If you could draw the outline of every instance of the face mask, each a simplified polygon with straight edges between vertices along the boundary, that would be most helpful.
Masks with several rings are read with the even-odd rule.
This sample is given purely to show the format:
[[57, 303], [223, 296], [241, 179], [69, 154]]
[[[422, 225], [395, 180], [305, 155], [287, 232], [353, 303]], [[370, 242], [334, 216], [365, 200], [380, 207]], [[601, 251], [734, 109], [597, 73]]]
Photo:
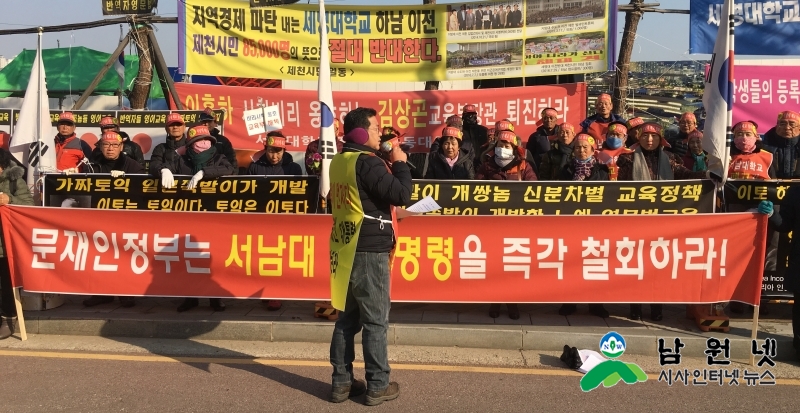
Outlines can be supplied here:
[[495, 161], [499, 166], [503, 167], [509, 164], [513, 159], [513, 150], [511, 149], [496, 147], [495, 150]]
[[195, 152], [199, 153], [209, 149], [211, 146], [211, 141], [206, 139], [201, 140], [193, 143], [192, 146], [195, 151]]
[[607, 146], [612, 149], [617, 149], [621, 147], [623, 143], [622, 139], [620, 137], [614, 136], [609, 136], [605, 141]]
[[753, 136], [750, 137], [736, 137], [734, 140], [735, 146], [741, 151], [745, 153], [750, 153], [755, 149], [757, 137]]
[[587, 159], [583, 160], [576, 158], [575, 159], [576, 162], [580, 164], [584, 164], [589, 163], [593, 160], [593, 156], [589, 156]]

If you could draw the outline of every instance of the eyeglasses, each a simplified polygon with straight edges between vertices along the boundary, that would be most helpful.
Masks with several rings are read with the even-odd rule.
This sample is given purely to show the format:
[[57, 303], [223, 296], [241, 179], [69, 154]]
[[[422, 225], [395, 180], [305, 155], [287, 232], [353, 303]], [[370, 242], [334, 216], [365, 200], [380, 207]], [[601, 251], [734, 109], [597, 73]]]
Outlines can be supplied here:
[[123, 144], [119, 143], [115, 144], [110, 144], [104, 143], [100, 146], [103, 148], [118, 148]]

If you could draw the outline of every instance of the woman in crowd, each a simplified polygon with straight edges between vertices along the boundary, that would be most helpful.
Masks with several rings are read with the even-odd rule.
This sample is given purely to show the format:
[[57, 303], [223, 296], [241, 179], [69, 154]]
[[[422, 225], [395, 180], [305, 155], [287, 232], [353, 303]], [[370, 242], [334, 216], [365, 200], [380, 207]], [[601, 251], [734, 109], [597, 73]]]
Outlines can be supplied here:
[[[30, 191], [24, 179], [24, 169], [16, 165], [11, 154], [4, 149], [0, 149], [0, 206], [9, 205], [34, 205], [33, 199]], [[0, 339], [6, 339], [13, 334], [17, 320], [17, 315], [11, 281], [9, 262], [5, 252], [2, 237], [0, 237], [0, 288], [2, 295], [0, 299], [2, 301], [0, 325]]]
[[454, 127], [443, 128], [438, 151], [430, 153], [428, 167], [425, 177], [425, 179], [474, 179], [475, 175], [473, 160], [474, 157], [471, 152], [461, 147], [462, 139], [462, 132], [458, 129]]
[[573, 150], [575, 134], [575, 130], [573, 125], [569, 123], [564, 123], [558, 126], [559, 131], [557, 141], [552, 145], [555, 146], [543, 155], [538, 176], [540, 180], [559, 180], [561, 172], [566, 166], [572, 162], [573, 156]]
[[[609, 180], [609, 171], [607, 166], [596, 161], [594, 156], [597, 146], [595, 139], [591, 135], [580, 133], [574, 140], [572, 159], [562, 169], [559, 175], [559, 180], [570, 181], [605, 181]], [[589, 310], [590, 314], [603, 318], [607, 318], [609, 314], [602, 304], [589, 304]], [[573, 314], [577, 309], [577, 304], [563, 304], [559, 310], [559, 314], [565, 316]]]
[[[192, 175], [186, 189], [195, 189], [202, 179], [212, 179], [234, 174], [234, 168], [223, 154], [217, 151], [216, 138], [211, 135], [206, 125], [198, 125], [189, 129], [185, 150], [180, 159], [178, 170], [174, 173], [185, 175]], [[186, 298], [182, 304], [177, 308], [177, 312], [184, 312], [199, 305], [199, 298]], [[210, 304], [215, 311], [224, 311], [225, 307], [220, 298], [209, 298]]]
[[[520, 147], [520, 140], [512, 131], [505, 130], [496, 132], [496, 140], [482, 156], [483, 162], [475, 176], [476, 180], [500, 180], [523, 181], [536, 181], [537, 179], [532, 167], [525, 158], [525, 149]], [[509, 318], [516, 320], [520, 317], [518, 306], [514, 304], [507, 304]], [[490, 317], [495, 318], [499, 317], [500, 311], [500, 304], [491, 304], [489, 312]]]
[[688, 169], [694, 171], [707, 171], [708, 165], [708, 153], [702, 149], [702, 143], [703, 133], [696, 129], [688, 134], [687, 142], [688, 150], [686, 154], [682, 157], [683, 165]]

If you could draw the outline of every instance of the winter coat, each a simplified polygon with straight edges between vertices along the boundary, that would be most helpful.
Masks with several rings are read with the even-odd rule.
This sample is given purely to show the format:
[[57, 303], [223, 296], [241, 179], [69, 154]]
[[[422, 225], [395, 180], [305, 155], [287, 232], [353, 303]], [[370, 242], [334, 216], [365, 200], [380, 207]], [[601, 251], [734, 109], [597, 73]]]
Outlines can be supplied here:
[[[268, 160], [265, 152], [249, 165], [246, 175], [259, 175], [263, 176], [272, 175], [291, 175], [298, 176], [303, 175], [301, 166], [293, 161], [293, 157], [289, 153], [284, 151], [284, 154], [280, 163], [276, 165], [272, 165]], [[255, 157], [261, 153], [260, 151], [253, 156]]]
[[452, 168], [449, 165], [445, 156], [440, 150], [429, 154], [428, 168], [425, 175], [425, 179], [460, 179], [458, 180], [474, 179], [475, 173], [473, 158], [467, 150], [460, 148], [458, 158]]
[[562, 170], [574, 157], [572, 145], [565, 145], [560, 142], [556, 142], [554, 145], [555, 147], [544, 154], [539, 170], [538, 176], [540, 180], [558, 180]]
[[[377, 156], [377, 151], [365, 146], [348, 142], [343, 145], [343, 153], [363, 151], [370, 154], [362, 154], [358, 157], [355, 167], [357, 185], [364, 215], [385, 220], [392, 220], [391, 206], [409, 205], [411, 201], [412, 182], [409, 167], [405, 162], [394, 162], [389, 170], [386, 163]], [[394, 246], [395, 235], [391, 225], [387, 225], [373, 219], [365, 218], [362, 224], [356, 250], [358, 252], [390, 252]]]
[[[223, 154], [216, 152], [213, 157], [206, 162], [202, 169], [203, 175], [203, 179], [211, 179], [234, 174], [234, 168]], [[192, 162], [188, 154], [189, 148], [181, 157], [178, 170], [176, 174], [185, 175], [194, 175]], [[213, 146], [208, 150], [215, 150], [217, 146]]]
[[543, 157], [549, 150], [553, 149], [556, 139], [558, 127], [554, 127], [552, 131], [548, 131], [541, 125], [536, 131], [529, 136], [526, 146], [526, 149], [530, 152], [537, 167], [541, 171], [541, 165]]
[[536, 181], [537, 177], [531, 164], [523, 158], [518, 148], [514, 153], [514, 158], [509, 164], [504, 167], [500, 167], [495, 161], [495, 157], [493, 152], [485, 153], [484, 160], [475, 176], [475, 180], [498, 180], [521, 181]]
[[474, 124], [464, 123], [462, 130], [463, 133], [462, 140], [463, 147], [468, 150], [478, 151], [480, 148], [488, 142], [488, 128], [478, 124]]
[[[779, 232], [786, 233], [791, 231], [795, 234], [800, 234], [800, 185], [790, 187], [781, 203], [780, 211], [773, 214], [769, 221], [775, 230]], [[793, 237], [790, 246], [790, 251], [788, 255], [788, 267], [785, 274], [784, 282], [788, 290], [794, 292], [796, 295], [800, 293], [800, 242], [797, 242], [797, 237]]]
[[668, 140], [671, 148], [666, 149], [676, 155], [677, 157], [682, 158], [689, 154], [688, 139], [688, 134], [680, 131], [676, 137]]
[[765, 149], [773, 154], [773, 165], [775, 169], [775, 176], [779, 179], [800, 179], [800, 162], [797, 161], [800, 157], [800, 135], [792, 138], [785, 138], [777, 135], [776, 128], [772, 127], [764, 136], [763, 142]]
[[167, 169], [174, 174], [180, 169], [181, 156], [186, 150], [185, 144], [187, 139], [184, 136], [177, 140], [168, 136], [165, 142], [159, 144], [153, 149], [150, 160], [149, 169], [149, 173], [160, 178], [162, 169]]
[[56, 153], [56, 166], [59, 171], [78, 167], [84, 158], [91, 158], [91, 147], [85, 142], [79, 139], [74, 133], [67, 137], [63, 137], [59, 134], [54, 137]]
[[[695, 162], [694, 158], [691, 153], [692, 152], [687, 152], [681, 159], [684, 166], [691, 171], [694, 167]], [[708, 158], [708, 153], [704, 151], [703, 156], [705, 159], [706, 168], [703, 170], [707, 170], [708, 166], [709, 159]]]
[[145, 174], [146, 172], [143, 166], [122, 152], [116, 160], [108, 160], [104, 157], [102, 155], [91, 164], [91, 168], [87, 168], [83, 172], [102, 173], [110, 173], [112, 170], [121, 171], [127, 174]]
[[238, 163], [235, 151], [229, 139], [223, 135], [221, 135], [218, 128], [213, 128], [210, 132], [212, 136], [216, 138], [217, 142], [216, 144], [217, 152], [223, 154], [232, 166], [234, 170], [234, 174], [238, 174]]
[[[9, 195], [9, 204], [16, 205], [34, 205], [33, 197], [24, 179], [25, 170], [18, 166], [11, 166], [0, 173], [0, 192]], [[0, 258], [5, 257], [5, 252], [2, 235], [0, 238]]]
[[[593, 123], [598, 122], [607, 124], [612, 122], [617, 121], [625, 123], [625, 119], [615, 113], [611, 113], [609, 118], [603, 118], [596, 114], [588, 117], [583, 121], [580, 124], [581, 133], [586, 133], [592, 135], [590, 132], [590, 128]], [[603, 141], [605, 140], [605, 134], [604, 132], [602, 137], [593, 136], [596, 137], [594, 138]]]
[[[695, 172], [687, 169], [673, 153], [665, 151], [664, 147], [660, 146], [655, 150], [649, 151], [645, 151], [640, 147], [636, 147], [632, 153], [624, 154], [620, 155], [617, 161], [617, 167], [619, 168], [618, 181], [630, 181], [634, 180], [634, 161], [638, 153], [641, 153], [644, 157], [649, 174], [649, 179], [643, 180], [671, 180], [700, 179], [706, 178], [706, 172], [702, 171]], [[662, 156], [666, 157], [664, 166], [668, 169], [664, 171], [659, 170], [661, 165], [660, 160]]]
[[[610, 181], [610, 172], [607, 165], [596, 162], [592, 167], [592, 171], [590, 176], [584, 179], [584, 181]], [[574, 164], [570, 161], [562, 168], [557, 180], [564, 181], [572, 181], [574, 176]]]

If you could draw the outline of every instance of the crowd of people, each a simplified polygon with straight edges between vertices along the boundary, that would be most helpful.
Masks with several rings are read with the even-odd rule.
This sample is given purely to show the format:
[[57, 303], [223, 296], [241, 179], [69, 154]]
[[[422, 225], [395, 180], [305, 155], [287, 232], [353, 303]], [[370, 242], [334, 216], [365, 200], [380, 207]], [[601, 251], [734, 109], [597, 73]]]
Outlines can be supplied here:
[[[555, 8], [547, 10], [541, 10], [537, 8], [533, 8], [532, 2], [528, 2], [528, 9], [526, 15], [526, 25], [549, 24], [557, 22], [562, 18], [566, 18], [591, 14], [591, 17], [586, 17], [593, 19], [603, 18], [605, 13], [605, 1], [600, 1], [595, 4], [574, 8]], [[570, 19], [561, 21], [572, 21]]]
[[507, 51], [497, 51], [478, 53], [479, 52], [460, 51], [447, 57], [447, 69], [455, 69], [469, 67], [475, 67], [510, 64], [512, 61], [512, 53]]
[[507, 28], [517, 28], [522, 27], [522, 12], [520, 9], [520, 1], [513, 4], [513, 10], [511, 4], [503, 4], [485, 5], [480, 4], [474, 9], [469, 5], [461, 5], [458, 10], [451, 8], [448, 14], [447, 30], [453, 32], [458, 31], [485, 30]]
[[[577, 125], [559, 121], [559, 112], [549, 107], [541, 110], [539, 126], [524, 143], [511, 120], [503, 119], [488, 127], [479, 123], [476, 105], [464, 105], [461, 115], [451, 115], [421, 164], [409, 165], [401, 140], [403, 134], [392, 127], [379, 129], [374, 109], [358, 108], [344, 116], [344, 125], [337, 119], [333, 122], [339, 146], [333, 163], [356, 168], [358, 190], [363, 218], [353, 269], [359, 266], [389, 276], [388, 268], [380, 264], [394, 246], [391, 205], [407, 205], [412, 178], [526, 181], [546, 180], [565, 181], [643, 181], [710, 178], [718, 182], [722, 178], [709, 171], [710, 156], [703, 150], [703, 132], [697, 129], [697, 120], [691, 112], [680, 115], [678, 135], [668, 142], [660, 125], [637, 118], [626, 120], [613, 113], [611, 97], [602, 93], [594, 103], [594, 113]], [[220, 133], [212, 111], [203, 112], [200, 123], [189, 128], [178, 113], [168, 114], [165, 125], [167, 139], [154, 148], [146, 171], [141, 148], [120, 130], [118, 120], [107, 116], [100, 121], [101, 138], [93, 149], [76, 136], [74, 115], [66, 111], [59, 116], [55, 141], [58, 169], [65, 174], [89, 172], [109, 174], [114, 177], [145, 172], [159, 178], [163, 188], [176, 188], [175, 175], [191, 175], [187, 188], [193, 189], [203, 180], [239, 173], [236, 154], [229, 140]], [[747, 180], [800, 179], [800, 114], [789, 109], [778, 114], [776, 124], [761, 137], [757, 123], [745, 120], [733, 126], [734, 139], [728, 167], [728, 177]], [[353, 299], [358, 305], [345, 309], [337, 322], [330, 354], [335, 368], [332, 399], [340, 400], [368, 388], [352, 380], [352, 336], [364, 327], [364, 340], [368, 340], [367, 325], [379, 346], [385, 346], [385, 330], [388, 317], [388, 296], [367, 304], [359, 302], [367, 295], [388, 293], [388, 277], [384, 284], [351, 284], [351, 288], [364, 294]], [[242, 172], [251, 175], [303, 175], [303, 170], [286, 151], [286, 138], [279, 130], [268, 133], [263, 150], [254, 154]], [[8, 152], [0, 149], [0, 204], [33, 205], [22, 169]], [[787, 192], [784, 208], [776, 215], [769, 200], [761, 203], [759, 211], [768, 215], [776, 231], [800, 230], [800, 187]], [[388, 362], [381, 350], [372, 348], [374, 369], [368, 400], [379, 403], [397, 396], [400, 387], [388, 381]], [[2, 321], [0, 339], [8, 337], [14, 329], [16, 315], [11, 294], [8, 261], [0, 243], [0, 277], [2, 292]], [[800, 263], [796, 262], [800, 248], [794, 243], [786, 280], [789, 291], [800, 292]], [[322, 173], [318, 141], [309, 143], [304, 159], [306, 174], [315, 175]], [[800, 349], [800, 307], [794, 305], [795, 348]], [[83, 302], [89, 307], [113, 301], [114, 297], [94, 295]], [[187, 298], [176, 308], [180, 312], [199, 306], [198, 298]], [[601, 303], [588, 306], [591, 314], [604, 318], [610, 315]], [[512, 320], [521, 317], [516, 303], [506, 303], [507, 314]], [[630, 304], [629, 319], [642, 319], [641, 304]], [[650, 319], [662, 320], [661, 304], [651, 304]], [[566, 302], [559, 310], [560, 315], [572, 315], [578, 306]], [[495, 318], [501, 316], [502, 304], [491, 304], [488, 316]], [[376, 306], [372, 321], [364, 321], [364, 305]], [[226, 309], [221, 300], [212, 298], [209, 303], [217, 312]], [[135, 306], [133, 297], [119, 297], [122, 307]], [[269, 310], [281, 309], [281, 301], [267, 300]]]

